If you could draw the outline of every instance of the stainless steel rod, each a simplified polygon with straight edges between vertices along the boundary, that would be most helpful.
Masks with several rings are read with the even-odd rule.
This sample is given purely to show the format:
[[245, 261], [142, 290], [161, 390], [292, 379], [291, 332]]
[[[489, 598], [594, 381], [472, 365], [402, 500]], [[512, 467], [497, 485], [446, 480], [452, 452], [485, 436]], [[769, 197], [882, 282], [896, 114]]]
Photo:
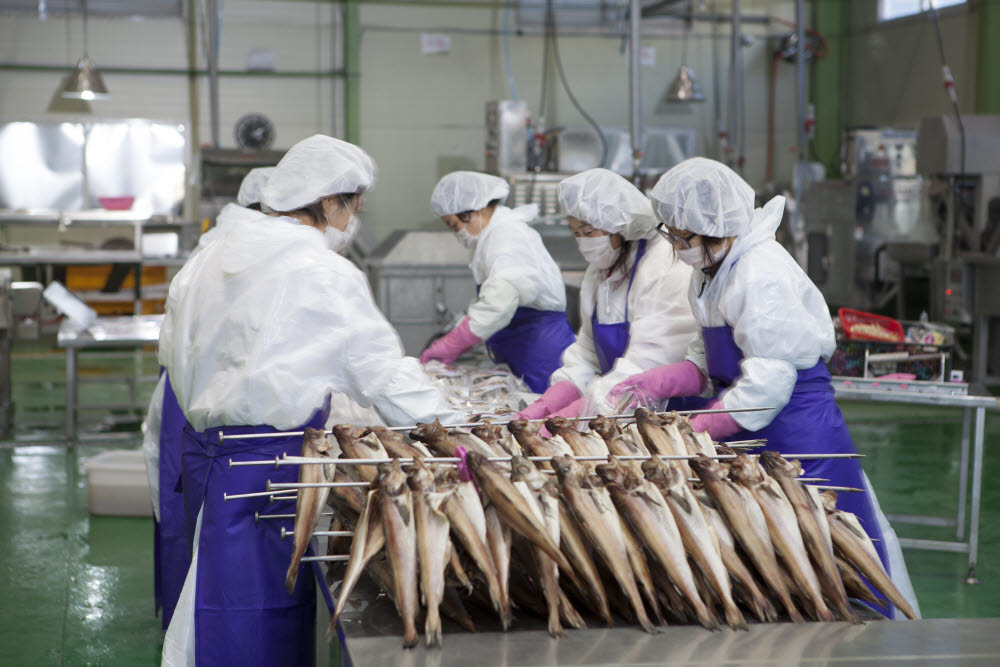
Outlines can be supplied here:
[[[777, 409], [772, 407], [755, 407], [753, 408], [674, 411], [667, 411], [654, 413], [661, 416], [676, 414], [689, 416], [703, 414], [736, 413], [767, 411]], [[227, 435], [220, 431], [219, 434], [220, 442], [230, 439], [255, 439], [277, 437], [301, 436], [305, 431], [300, 430], [296, 431], [289, 431], [266, 433]], [[446, 428], [469, 428], [485, 424], [505, 425], [515, 420], [499, 421], [486, 419], [481, 421], [458, 424], [442, 425]], [[627, 419], [634, 419], [634, 414], [609, 415], [605, 418], [616, 420]], [[407, 431], [415, 429], [416, 425], [408, 426], [385, 427], [391, 431]], [[596, 419], [602, 415], [568, 418], [572, 421], [579, 421]], [[546, 418], [524, 420], [530, 423], [544, 423]], [[326, 435], [332, 434], [331, 430], [325, 430]]]
[[[296, 514], [260, 514], [258, 511], [255, 515], [255, 521], [264, 520], [281, 520], [294, 519]], [[322, 512], [317, 516], [333, 516], [335, 512]]]
[[[338, 537], [351, 537], [354, 535], [354, 531], [328, 531], [313, 531], [312, 536]], [[294, 536], [294, 531], [288, 531], [283, 525], [281, 528], [281, 539], [285, 539], [287, 537]]]
[[345, 562], [349, 560], [350, 556], [348, 555], [335, 555], [331, 556], [307, 556], [302, 558], [300, 562]]
[[809, 484], [815, 488], [823, 490], [832, 490], [838, 492], [856, 492], [865, 493], [865, 490], [860, 488], [833, 486], [814, 484]]

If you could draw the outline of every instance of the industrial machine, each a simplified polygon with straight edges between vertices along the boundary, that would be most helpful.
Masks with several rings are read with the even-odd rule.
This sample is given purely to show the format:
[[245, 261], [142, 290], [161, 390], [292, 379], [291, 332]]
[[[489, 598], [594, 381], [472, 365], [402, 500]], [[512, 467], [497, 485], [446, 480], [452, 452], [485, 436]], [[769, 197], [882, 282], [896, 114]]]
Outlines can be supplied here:
[[925, 278], [928, 260], [934, 256], [938, 235], [926, 195], [928, 184], [916, 171], [916, 131], [887, 128], [875, 129], [850, 129], [844, 134], [843, 179], [813, 182], [805, 191], [802, 205], [808, 249], [806, 267], [809, 277], [821, 290], [831, 305], [856, 307], [870, 310], [884, 307], [895, 299], [899, 318], [906, 317], [906, 285], [911, 278]]
[[1000, 341], [991, 335], [1000, 315], [1000, 210], [1000, 116], [975, 115], [962, 117], [942, 116], [923, 119], [918, 128], [916, 169], [930, 180], [929, 197], [942, 232], [941, 252], [932, 264], [930, 302], [932, 318], [951, 323], [971, 325], [973, 333], [973, 356], [972, 379], [985, 384], [1000, 384]]

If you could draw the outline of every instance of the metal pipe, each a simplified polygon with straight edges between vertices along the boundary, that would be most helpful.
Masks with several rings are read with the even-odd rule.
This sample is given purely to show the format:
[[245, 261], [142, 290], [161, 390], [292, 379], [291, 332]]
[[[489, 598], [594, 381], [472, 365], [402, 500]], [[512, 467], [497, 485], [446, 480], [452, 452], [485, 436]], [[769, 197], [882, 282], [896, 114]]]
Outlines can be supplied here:
[[798, 147], [797, 160], [795, 168], [796, 176], [793, 180], [796, 205], [792, 213], [791, 230], [801, 229], [800, 215], [806, 172], [806, 150], [808, 140], [806, 126], [807, 109], [806, 92], [806, 60], [805, 11], [804, 0], [796, 0], [795, 6], [796, 28], [796, 77], [797, 129]]
[[629, 11], [629, 108], [630, 114], [629, 121], [633, 171], [632, 180], [635, 185], [639, 185], [639, 165], [642, 154], [641, 148], [642, 134], [642, 108], [641, 85], [640, 57], [641, 39], [641, 17], [642, 13], [640, 0], [630, 0]]
[[728, 145], [730, 149], [730, 156], [726, 163], [733, 167], [732, 153], [739, 144], [739, 101], [742, 95], [742, 69], [741, 46], [741, 27], [740, 0], [732, 0], [731, 38], [730, 85], [730, 105], [728, 129]]
[[209, 33], [207, 61], [209, 74], [209, 97], [211, 142], [214, 147], [220, 147], [219, 90], [219, 76], [218, 72], [219, 44], [221, 25], [221, 20], [219, 14], [218, 0], [208, 0], [208, 24], [207, 28]]
[[[311, 535], [319, 537], [351, 537], [354, 535], [354, 531], [313, 531]], [[289, 531], [282, 525], [280, 533], [280, 537], [283, 541], [286, 537], [294, 536], [294, 531]]]
[[[678, 411], [666, 411], [653, 414], [660, 415], [670, 415], [675, 414], [688, 416], [703, 414], [736, 413], [765, 411], [777, 409], [772, 407], [757, 407], [753, 408], [723, 409]], [[304, 431], [290, 431], [267, 433], [227, 435], [220, 430], [219, 435], [220, 443], [228, 439], [253, 439], [279, 437], [298, 436], [304, 435]], [[476, 422], [460, 424], [443, 425], [444, 428], [470, 428], [488, 423], [494, 425], [505, 425], [514, 420], [496, 421], [487, 419]], [[391, 431], [407, 431], [415, 429], [417, 425], [407, 426], [386, 427]], [[607, 418], [617, 420], [634, 418], [634, 414], [607, 415]], [[575, 421], [593, 420], [603, 415], [577, 417], [568, 419]], [[524, 420], [530, 423], [544, 423], [546, 418]], [[323, 431], [329, 435], [332, 431]]]
[[[281, 520], [294, 519], [296, 514], [261, 514], [258, 512], [255, 513], [255, 522], [262, 520]], [[335, 512], [322, 512], [317, 515], [320, 516], [333, 516]]]
[[350, 556], [348, 555], [336, 555], [332, 556], [307, 556], [301, 558], [301, 562], [345, 562], [349, 560]]
[[[333, 69], [325, 71], [300, 70], [277, 71], [220, 69], [217, 74], [221, 77], [267, 78], [301, 78], [305, 79], [340, 78], [345, 76], [344, 69]], [[204, 77], [209, 75], [209, 70], [194, 67], [184, 68], [167, 68], [108, 66], [102, 64], [100, 69], [103, 74], [109, 74], [143, 76], [165, 76]], [[0, 63], [0, 71], [38, 73], [65, 73], [66, 66], [31, 63]]]

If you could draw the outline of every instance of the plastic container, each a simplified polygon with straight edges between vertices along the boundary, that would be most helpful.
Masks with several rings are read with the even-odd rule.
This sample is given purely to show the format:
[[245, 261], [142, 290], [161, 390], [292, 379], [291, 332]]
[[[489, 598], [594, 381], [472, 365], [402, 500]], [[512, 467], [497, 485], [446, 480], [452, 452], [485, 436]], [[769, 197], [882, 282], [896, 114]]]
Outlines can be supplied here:
[[897, 320], [867, 312], [844, 308], [839, 308], [838, 314], [843, 331], [847, 339], [886, 342], [903, 342], [905, 338], [902, 326]]
[[143, 452], [139, 450], [111, 450], [98, 455], [86, 462], [89, 478], [89, 506], [91, 514], [105, 516], [149, 517], [153, 515], [150, 489]]
[[135, 198], [134, 196], [119, 196], [117, 197], [99, 197], [98, 201], [103, 209], [110, 210], [130, 210], [134, 204]]

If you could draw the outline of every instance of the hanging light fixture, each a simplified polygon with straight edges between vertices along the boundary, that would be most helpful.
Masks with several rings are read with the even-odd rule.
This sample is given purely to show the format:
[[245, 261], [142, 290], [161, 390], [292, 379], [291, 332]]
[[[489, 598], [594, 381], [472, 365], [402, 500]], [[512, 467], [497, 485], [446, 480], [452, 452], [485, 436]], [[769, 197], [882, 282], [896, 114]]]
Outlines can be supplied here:
[[61, 97], [86, 100], [104, 99], [108, 98], [109, 94], [101, 74], [89, 57], [88, 52], [87, 11], [87, 2], [83, 0], [82, 5], [83, 36], [84, 54], [78, 61], [74, 70], [63, 81], [60, 88]]
[[682, 62], [677, 73], [662, 100], [665, 103], [678, 103], [701, 102], [705, 100], [701, 87], [690, 67], [686, 65], [687, 46], [688, 34], [691, 27], [693, 12], [693, 7], [689, 2], [688, 7], [688, 16], [685, 20], [685, 30], [682, 40]]

